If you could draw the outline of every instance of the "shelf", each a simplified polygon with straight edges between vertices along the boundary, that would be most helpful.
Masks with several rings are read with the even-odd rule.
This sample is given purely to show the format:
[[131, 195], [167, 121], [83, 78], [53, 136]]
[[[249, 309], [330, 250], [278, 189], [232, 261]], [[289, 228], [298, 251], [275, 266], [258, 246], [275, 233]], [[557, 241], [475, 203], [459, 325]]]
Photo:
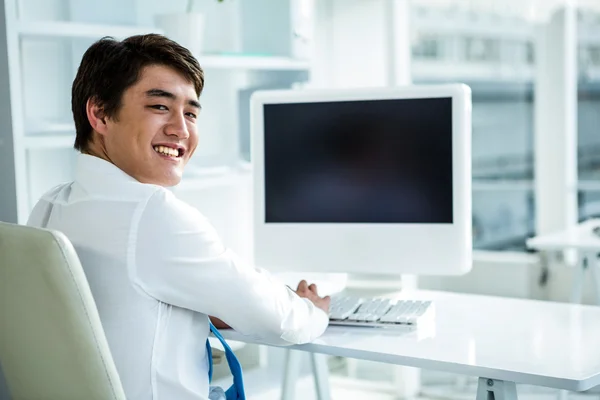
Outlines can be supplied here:
[[75, 127], [73, 122], [41, 120], [27, 119], [25, 130], [26, 132], [24, 140], [26, 149], [49, 149], [72, 148], [75, 140]]
[[203, 69], [227, 69], [250, 70], [278, 70], [301, 71], [308, 70], [310, 66], [309, 62], [304, 60], [297, 60], [292, 58], [273, 56], [234, 55], [225, 55], [201, 54], [196, 56]]
[[475, 81], [486, 82], [514, 82], [529, 83], [534, 81], [534, 70], [533, 66], [523, 65], [516, 66], [509, 64], [479, 63], [456, 62], [441, 60], [413, 60], [411, 67], [414, 80], [466, 81], [469, 82]]
[[69, 38], [100, 38], [106, 36], [112, 36], [118, 38], [123, 38], [135, 35], [149, 33], [162, 33], [161, 30], [151, 27], [144, 27], [90, 24], [69, 22], [49, 22], [27, 21], [18, 21], [16, 25], [18, 33], [24, 36], [58, 37]]
[[243, 172], [247, 172], [251, 173], [253, 170], [253, 168], [252, 163], [244, 159], [245, 160], [241, 160], [238, 164], [238, 169]]
[[27, 119], [26, 124], [26, 131], [28, 135], [43, 135], [60, 133], [62, 134], [66, 134], [75, 132], [75, 126], [72, 121], [68, 122], [62, 122], [43, 120], [35, 120]]
[[248, 175], [241, 173], [235, 168], [230, 166], [212, 167], [198, 167], [187, 165], [184, 175], [180, 183], [174, 189], [174, 191], [179, 191], [200, 190], [209, 188], [224, 187], [233, 187], [248, 181]]
[[418, 33], [423, 33], [433, 36], [456, 36], [497, 39], [511, 41], [533, 40], [535, 37], [535, 24], [522, 21], [497, 18], [491, 15], [487, 16], [480, 15], [476, 20], [467, 14], [459, 15], [458, 14], [452, 15], [443, 12], [424, 16], [425, 15], [413, 14], [412, 29]]
[[600, 180], [583, 179], [581, 178], [580, 177], [579, 181], [576, 186], [577, 190], [589, 192], [600, 192]]
[[501, 235], [497, 235], [491, 238], [480, 240], [473, 239], [473, 250], [482, 251], [505, 251], [502, 249], [520, 247], [522, 246], [524, 250], [526, 246], [525, 242], [531, 235], [525, 232], [516, 232], [513, 234]]
[[[90, 24], [70, 22], [46, 22], [18, 21], [17, 30], [22, 36], [43, 37], [82, 38], [100, 38], [106, 36], [112, 36], [118, 38], [123, 38], [139, 34], [156, 33], [162, 33], [162, 30], [152, 27], [123, 26]], [[201, 54], [196, 56], [204, 69], [230, 69], [253, 70], [280, 70], [299, 71], [308, 70], [310, 66], [308, 61], [279, 56], [235, 54]]]
[[495, 180], [473, 179], [472, 184], [472, 191], [515, 191], [519, 192], [524, 191], [534, 191], [534, 184], [533, 180]]
[[583, 75], [585, 78], [586, 82], [600, 82], [600, 68], [599, 66], [595, 66], [593, 67], [589, 67], [584, 69], [583, 72], [580, 72], [580, 77]]
[[75, 138], [74, 134], [53, 135], [45, 135], [25, 136], [24, 140], [26, 149], [49, 149], [72, 148], [74, 144]]
[[189, 163], [186, 167], [186, 174], [183, 178], [188, 177], [191, 179], [200, 178], [209, 178], [218, 177], [230, 174], [235, 172], [234, 167], [227, 165], [207, 166], [203, 166], [189, 165]]

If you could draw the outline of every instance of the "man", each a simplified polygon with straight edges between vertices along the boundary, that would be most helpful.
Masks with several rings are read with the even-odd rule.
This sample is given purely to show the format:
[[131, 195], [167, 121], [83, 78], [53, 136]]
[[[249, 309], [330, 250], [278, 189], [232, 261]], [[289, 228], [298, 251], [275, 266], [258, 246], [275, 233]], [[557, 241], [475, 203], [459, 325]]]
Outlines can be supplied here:
[[72, 108], [76, 130], [75, 148], [80, 151], [74, 182], [55, 187], [43, 196], [33, 210], [28, 224], [62, 231], [71, 240], [80, 258], [96, 302], [107, 338], [128, 399], [196, 400], [220, 397], [223, 392], [209, 388], [209, 371], [212, 365], [206, 342], [209, 331], [209, 315], [219, 327], [229, 327], [274, 344], [292, 344], [312, 341], [323, 333], [328, 323], [329, 298], [318, 297], [316, 286], [302, 281], [295, 292], [272, 278], [267, 272], [247, 266], [222, 244], [213, 228], [200, 212], [177, 199], [166, 187], [179, 183], [185, 166], [199, 144], [196, 123], [200, 109], [199, 99], [204, 83], [203, 71], [189, 51], [161, 35], [133, 36], [121, 42], [108, 38], [94, 43], [84, 55], [72, 88]]

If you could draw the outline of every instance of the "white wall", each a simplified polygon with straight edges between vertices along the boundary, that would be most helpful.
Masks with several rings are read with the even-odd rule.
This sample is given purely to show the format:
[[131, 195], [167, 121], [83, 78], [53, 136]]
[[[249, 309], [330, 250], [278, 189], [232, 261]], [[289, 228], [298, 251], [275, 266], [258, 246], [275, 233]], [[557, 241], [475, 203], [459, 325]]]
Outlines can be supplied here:
[[383, 22], [386, 21], [386, 0], [329, 0], [317, 6], [317, 41], [324, 41], [328, 43], [317, 43], [317, 68], [316, 75], [320, 77], [320, 82], [330, 87], [364, 87], [383, 86], [387, 84], [388, 74], [387, 56], [388, 44], [387, 31]]

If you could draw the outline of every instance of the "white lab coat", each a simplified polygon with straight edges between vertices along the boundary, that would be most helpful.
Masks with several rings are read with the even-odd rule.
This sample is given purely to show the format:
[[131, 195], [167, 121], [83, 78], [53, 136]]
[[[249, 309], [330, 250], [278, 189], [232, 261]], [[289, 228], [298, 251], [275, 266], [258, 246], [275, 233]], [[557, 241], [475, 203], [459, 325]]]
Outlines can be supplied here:
[[247, 265], [223, 245], [212, 226], [199, 211], [179, 200], [169, 190], [156, 185], [140, 183], [109, 162], [90, 155], [79, 155], [75, 181], [55, 187], [44, 195], [32, 212], [28, 224], [62, 231], [72, 242], [82, 263], [94, 297], [113, 357], [129, 400], [206, 400], [209, 392], [208, 362], [205, 345], [209, 331], [207, 314], [218, 317], [243, 334], [254, 336], [269, 343], [283, 345], [310, 342], [322, 334], [328, 325], [328, 316], [306, 299], [301, 298], [267, 272]]

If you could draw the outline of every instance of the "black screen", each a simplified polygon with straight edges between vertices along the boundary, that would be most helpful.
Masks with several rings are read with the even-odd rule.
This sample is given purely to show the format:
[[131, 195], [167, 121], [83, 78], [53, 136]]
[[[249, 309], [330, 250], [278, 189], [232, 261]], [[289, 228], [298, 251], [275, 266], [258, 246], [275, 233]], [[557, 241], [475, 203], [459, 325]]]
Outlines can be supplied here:
[[268, 223], [453, 223], [452, 182], [452, 98], [428, 98], [424, 99], [405, 99], [283, 104], [264, 105], [265, 175], [265, 216]]

